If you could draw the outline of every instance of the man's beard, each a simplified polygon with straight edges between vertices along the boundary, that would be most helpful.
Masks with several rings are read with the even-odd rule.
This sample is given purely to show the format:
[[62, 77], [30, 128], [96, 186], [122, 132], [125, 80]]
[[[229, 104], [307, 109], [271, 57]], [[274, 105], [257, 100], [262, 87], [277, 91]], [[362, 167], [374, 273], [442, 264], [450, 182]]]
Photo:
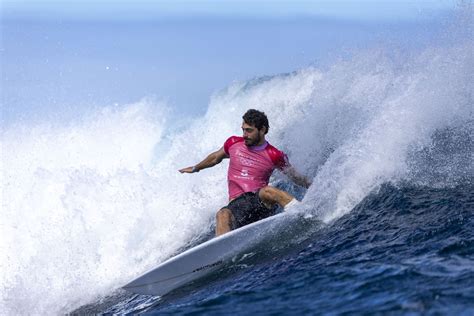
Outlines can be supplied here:
[[258, 144], [260, 142], [261, 138], [259, 134], [257, 134], [257, 136], [255, 140], [249, 139], [245, 139], [245, 142], [246, 146], [254, 146]]

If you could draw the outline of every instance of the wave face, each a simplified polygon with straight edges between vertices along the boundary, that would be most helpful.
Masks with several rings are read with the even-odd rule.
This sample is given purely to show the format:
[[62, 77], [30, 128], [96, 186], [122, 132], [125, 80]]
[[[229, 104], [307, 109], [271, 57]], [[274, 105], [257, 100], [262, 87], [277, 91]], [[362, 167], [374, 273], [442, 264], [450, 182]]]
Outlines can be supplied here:
[[[213, 96], [204, 116], [181, 122], [170, 121], [167, 105], [147, 100], [120, 107], [108, 107], [70, 123], [17, 124], [5, 127], [2, 133], [2, 235], [0, 247], [1, 312], [8, 314], [64, 313], [106, 295], [211, 230], [215, 211], [226, 203], [226, 163], [193, 175], [181, 175], [176, 170], [196, 163], [221, 146], [228, 136], [240, 134], [241, 115], [249, 108], [257, 108], [267, 113], [270, 121], [269, 142], [287, 152], [293, 165], [313, 179], [313, 184], [303, 197], [304, 208], [330, 225], [347, 214], [368, 196], [386, 184], [451, 188], [460, 185], [470, 185], [473, 177], [472, 158], [473, 119], [472, 40], [462, 40], [448, 46], [433, 47], [407, 55], [383, 49], [372, 49], [336, 62], [324, 69], [311, 67], [288, 74], [261, 78], [234, 84]], [[303, 198], [302, 193], [287, 183], [283, 175], [275, 173], [271, 183], [282, 185]]]
[[212, 311], [212, 315], [228, 315], [230, 310], [235, 315], [248, 315], [249, 310], [259, 314], [305, 315], [322, 314], [415, 314], [470, 315], [474, 310], [474, 296], [472, 280], [474, 276], [474, 219], [472, 212], [474, 201], [473, 186], [457, 186], [453, 188], [432, 188], [406, 185], [402, 187], [383, 185], [380, 190], [369, 195], [350, 212], [315, 233], [303, 250], [265, 263], [256, 264], [234, 270], [231, 276], [221, 276], [216, 280], [183, 291], [184, 295], [175, 294], [174, 297], [126, 296], [110, 298], [107, 303], [100, 306], [89, 307], [89, 312], [122, 313], [146, 312], [163, 315], [186, 315]]

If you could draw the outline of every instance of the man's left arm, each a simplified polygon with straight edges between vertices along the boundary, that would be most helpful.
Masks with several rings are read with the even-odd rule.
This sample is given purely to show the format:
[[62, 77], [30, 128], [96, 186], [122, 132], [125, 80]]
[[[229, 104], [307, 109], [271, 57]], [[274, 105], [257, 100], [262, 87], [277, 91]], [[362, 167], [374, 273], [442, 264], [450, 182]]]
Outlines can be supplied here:
[[288, 176], [294, 183], [305, 188], [309, 188], [311, 186], [312, 182], [305, 176], [299, 173], [294, 167], [290, 165], [285, 168], [283, 168], [282, 172]]

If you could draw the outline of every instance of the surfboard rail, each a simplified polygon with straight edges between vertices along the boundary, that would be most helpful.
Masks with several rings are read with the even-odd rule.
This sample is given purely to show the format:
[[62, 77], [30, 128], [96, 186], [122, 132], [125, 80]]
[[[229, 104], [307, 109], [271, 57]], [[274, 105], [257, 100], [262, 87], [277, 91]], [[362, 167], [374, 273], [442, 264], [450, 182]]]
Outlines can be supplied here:
[[[304, 215], [296, 213], [281, 213], [245, 226], [209, 240], [168, 259], [124, 286], [123, 289], [139, 294], [156, 295], [163, 295], [178, 288], [203, 277], [217, 270], [237, 256], [263, 244], [273, 245], [273, 247], [262, 247], [261, 251], [275, 251], [275, 243], [281, 235], [286, 233], [290, 235], [283, 239], [289, 244], [297, 241], [294, 230], [298, 231], [298, 225], [305, 221]], [[279, 245], [284, 248], [289, 245]]]

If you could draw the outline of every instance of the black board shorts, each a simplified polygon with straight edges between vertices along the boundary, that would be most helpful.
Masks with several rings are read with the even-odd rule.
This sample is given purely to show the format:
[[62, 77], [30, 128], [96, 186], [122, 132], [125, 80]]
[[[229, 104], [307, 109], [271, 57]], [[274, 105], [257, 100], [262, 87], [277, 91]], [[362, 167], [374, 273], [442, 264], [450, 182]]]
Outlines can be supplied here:
[[260, 199], [258, 194], [258, 190], [257, 192], [248, 192], [241, 195], [235, 199], [230, 202], [225, 208], [230, 209], [234, 217], [233, 229], [241, 227], [268, 217], [276, 214], [277, 205], [276, 205], [270, 209], [266, 207]]

